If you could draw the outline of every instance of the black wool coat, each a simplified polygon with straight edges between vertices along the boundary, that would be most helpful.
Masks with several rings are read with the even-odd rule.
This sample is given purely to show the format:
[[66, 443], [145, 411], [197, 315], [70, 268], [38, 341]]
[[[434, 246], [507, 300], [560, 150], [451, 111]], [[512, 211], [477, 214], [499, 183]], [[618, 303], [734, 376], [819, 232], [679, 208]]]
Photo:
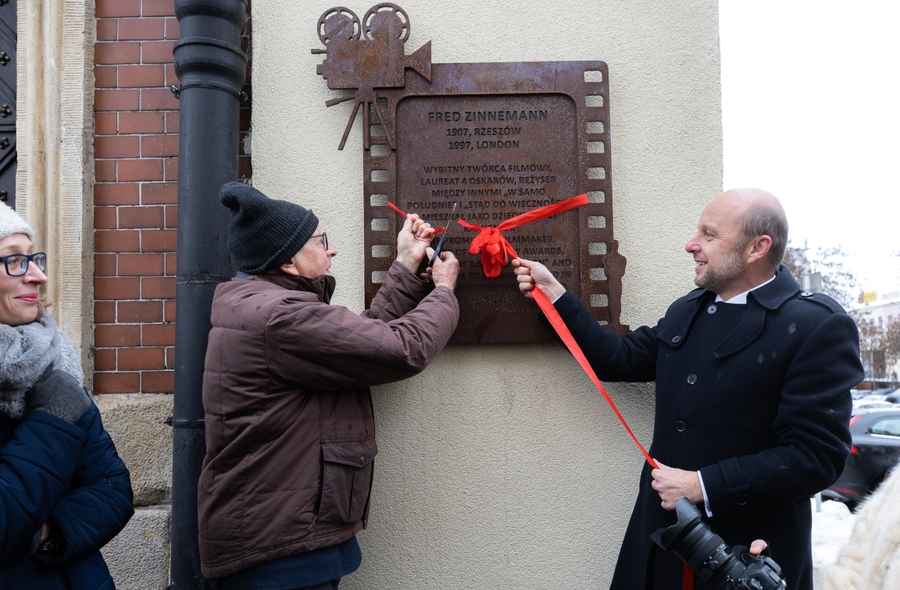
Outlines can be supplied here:
[[[768, 541], [772, 558], [783, 568], [791, 590], [812, 590], [810, 497], [838, 480], [849, 451], [850, 389], [863, 380], [857, 326], [836, 302], [824, 295], [804, 292], [783, 265], [772, 282], [749, 293], [746, 305], [715, 303], [715, 294], [700, 288], [675, 301], [655, 327], [642, 327], [622, 338], [600, 327], [581, 303], [569, 292], [554, 304], [601, 380], [637, 382], [656, 381], [655, 429], [649, 454], [667, 466], [700, 472], [713, 516], [706, 523], [730, 545], [749, 545], [756, 537]], [[648, 535], [676, 523], [675, 513], [662, 509], [659, 496], [651, 487], [651, 467], [646, 464], [641, 474], [639, 493], [620, 553], [611, 589], [616, 590], [682, 590], [682, 563], [672, 552], [659, 549]]]

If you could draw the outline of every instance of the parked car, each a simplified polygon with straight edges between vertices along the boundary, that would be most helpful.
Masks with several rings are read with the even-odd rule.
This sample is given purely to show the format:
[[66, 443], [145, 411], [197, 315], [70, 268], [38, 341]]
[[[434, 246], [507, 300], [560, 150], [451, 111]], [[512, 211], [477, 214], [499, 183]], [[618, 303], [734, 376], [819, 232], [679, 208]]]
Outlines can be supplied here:
[[900, 388], [890, 393], [884, 397], [884, 401], [897, 404], [900, 403]]
[[838, 481], [822, 493], [823, 498], [843, 502], [852, 510], [878, 487], [890, 470], [894, 469], [900, 460], [900, 406], [882, 409], [855, 410], [850, 422], [850, 430], [852, 438], [852, 448], [843, 472]]
[[894, 404], [890, 402], [882, 400], [872, 400], [860, 399], [852, 402], [852, 407], [854, 411], [861, 410], [866, 410], [882, 408], [890, 408], [894, 407]]

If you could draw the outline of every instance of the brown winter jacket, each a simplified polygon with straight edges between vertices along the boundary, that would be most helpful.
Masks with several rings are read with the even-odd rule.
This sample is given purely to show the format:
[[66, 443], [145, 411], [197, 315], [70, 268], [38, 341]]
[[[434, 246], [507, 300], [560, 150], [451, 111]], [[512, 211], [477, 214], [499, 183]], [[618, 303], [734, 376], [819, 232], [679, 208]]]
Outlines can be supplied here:
[[310, 279], [285, 275], [260, 275], [221, 284], [215, 293], [203, 384], [207, 452], [199, 481], [199, 542], [203, 574], [208, 578], [223, 577], [267, 561], [340, 543], [356, 534], [366, 523], [376, 447], [372, 407], [368, 386], [401, 380], [422, 371], [446, 344], [456, 326], [460, 309], [452, 291], [444, 287], [433, 288], [395, 261], [368, 311], [360, 316], [341, 306], [329, 304], [335, 281], [330, 275]]

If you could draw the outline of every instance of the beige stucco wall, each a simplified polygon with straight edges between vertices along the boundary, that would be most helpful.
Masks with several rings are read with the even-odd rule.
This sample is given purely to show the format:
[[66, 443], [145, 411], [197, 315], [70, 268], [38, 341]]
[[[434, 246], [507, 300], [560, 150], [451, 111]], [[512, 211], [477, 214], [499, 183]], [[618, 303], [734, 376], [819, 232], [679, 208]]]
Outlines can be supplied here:
[[[564, 349], [550, 345], [450, 347], [419, 377], [374, 389], [379, 448], [370, 524], [359, 537], [365, 555], [361, 569], [341, 583], [347, 589], [506, 588], [604, 588], [608, 583], [634, 497], [642, 458], [596, 390]], [[609, 64], [614, 224], [621, 251], [629, 260], [624, 286], [622, 321], [634, 327], [656, 321], [671, 301], [691, 288], [692, 263], [683, 249], [704, 203], [721, 190], [722, 145], [717, 4], [714, 0], [689, 0], [684, 2], [458, 1], [405, 0], [400, 6], [409, 14], [413, 32], [405, 48], [410, 53], [431, 39], [434, 62], [602, 60]], [[255, 185], [272, 196], [292, 200], [314, 209], [341, 253], [332, 265], [339, 284], [334, 302], [361, 311], [364, 302], [362, 150], [359, 120], [344, 151], [336, 150], [353, 103], [327, 108], [324, 101], [337, 96], [314, 71], [323, 58], [309, 52], [320, 45], [314, 28], [318, 18], [334, 3], [269, 0], [253, 3], [253, 160]], [[653, 412], [652, 389], [644, 385], [609, 384], [608, 389], [640, 439], [649, 446]], [[362, 17], [370, 4], [344, 4]]]

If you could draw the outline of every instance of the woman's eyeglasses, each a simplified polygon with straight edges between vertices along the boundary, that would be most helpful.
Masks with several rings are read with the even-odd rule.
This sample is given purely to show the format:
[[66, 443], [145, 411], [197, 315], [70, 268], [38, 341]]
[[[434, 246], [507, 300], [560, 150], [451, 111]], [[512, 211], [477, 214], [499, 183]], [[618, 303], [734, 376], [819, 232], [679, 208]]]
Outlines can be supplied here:
[[5, 266], [6, 271], [9, 276], [21, 276], [27, 274], [29, 263], [33, 261], [38, 268], [43, 272], [46, 270], [46, 254], [42, 252], [31, 254], [13, 254], [0, 257]]

